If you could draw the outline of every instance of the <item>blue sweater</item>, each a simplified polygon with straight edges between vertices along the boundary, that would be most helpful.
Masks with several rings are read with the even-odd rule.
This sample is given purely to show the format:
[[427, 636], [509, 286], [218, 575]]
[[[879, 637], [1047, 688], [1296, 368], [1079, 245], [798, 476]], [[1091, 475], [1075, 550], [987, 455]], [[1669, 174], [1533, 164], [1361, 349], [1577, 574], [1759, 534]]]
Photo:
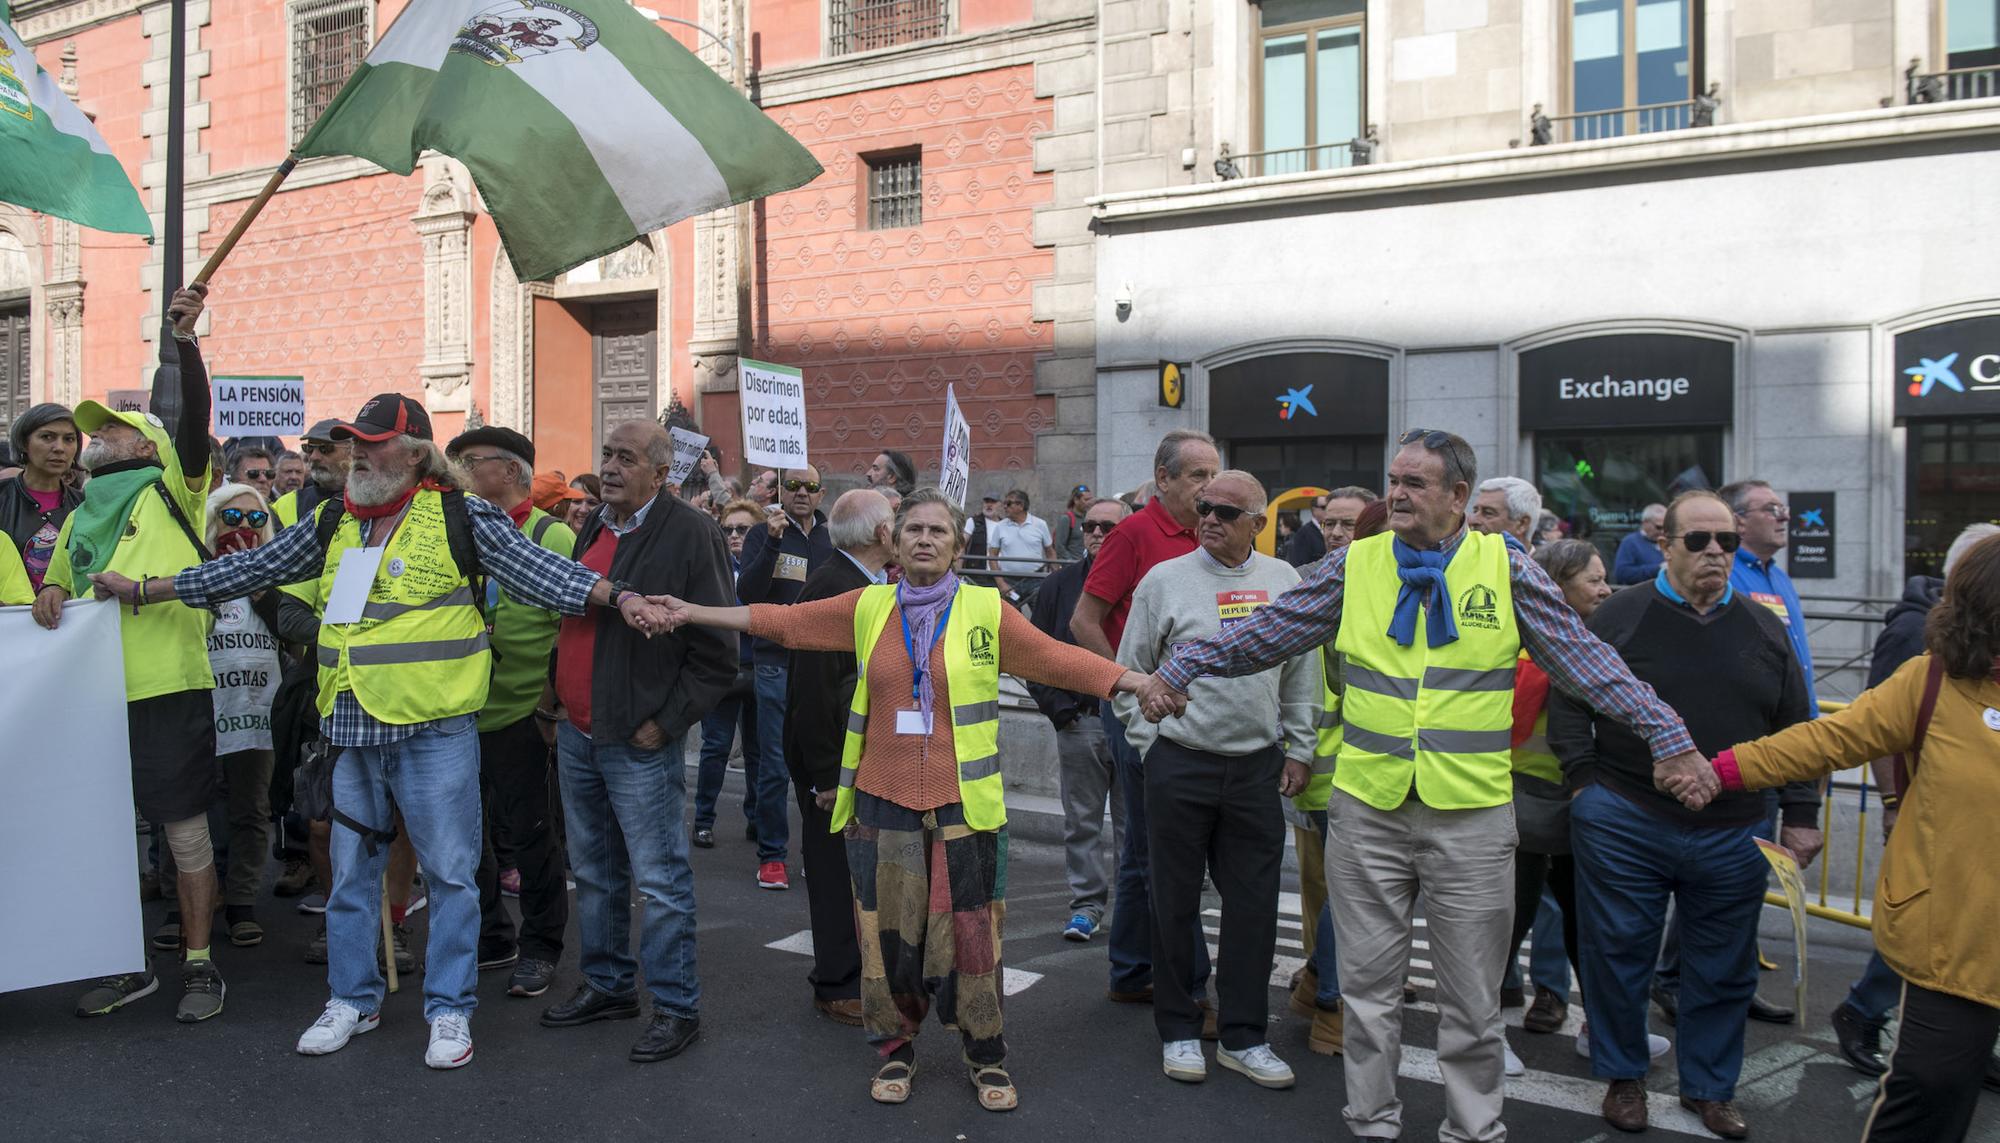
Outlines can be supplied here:
[[1664, 557], [1658, 545], [1646, 538], [1642, 532], [1634, 531], [1621, 540], [1615, 556], [1610, 582], [1619, 585], [1643, 584], [1652, 579], [1664, 562]]
[[1731, 586], [1745, 598], [1766, 606], [1784, 622], [1789, 640], [1802, 669], [1812, 718], [1817, 718], [1819, 714], [1814, 686], [1813, 662], [1805, 628], [1801, 601], [1790, 577], [1775, 559], [1762, 561], [1746, 548], [1738, 548], [1730, 577]]

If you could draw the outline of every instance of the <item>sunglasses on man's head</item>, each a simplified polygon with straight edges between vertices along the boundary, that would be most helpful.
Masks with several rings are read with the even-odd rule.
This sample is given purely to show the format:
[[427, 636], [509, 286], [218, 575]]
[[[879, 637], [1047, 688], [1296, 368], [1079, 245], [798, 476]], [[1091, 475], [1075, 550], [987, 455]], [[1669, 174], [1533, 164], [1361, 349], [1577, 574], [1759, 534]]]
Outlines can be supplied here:
[[1443, 448], [1450, 441], [1450, 435], [1447, 431], [1416, 428], [1408, 431], [1399, 440], [1399, 446], [1406, 446], [1420, 440], [1427, 449], [1436, 450]]
[[1689, 531], [1682, 534], [1677, 538], [1690, 553], [1704, 552], [1712, 541], [1719, 544], [1725, 554], [1734, 553], [1740, 545], [1740, 533], [1733, 531]]
[[816, 481], [805, 481], [794, 478], [783, 481], [783, 487], [788, 491], [796, 492], [801, 490], [811, 493], [817, 493], [821, 491], [821, 483]]
[[1230, 505], [1213, 503], [1205, 500], [1197, 500], [1196, 507], [1198, 517], [1214, 516], [1221, 522], [1226, 524], [1233, 523], [1246, 514], [1246, 509]]
[[219, 510], [218, 515], [223, 524], [233, 528], [243, 526], [247, 522], [251, 528], [263, 528], [269, 519], [269, 514], [262, 510], [246, 510], [230, 507]]
[[1108, 533], [1115, 529], [1117, 522], [1105, 520], [1092, 521], [1086, 520], [1080, 526], [1082, 531], [1088, 533], [1095, 532]]

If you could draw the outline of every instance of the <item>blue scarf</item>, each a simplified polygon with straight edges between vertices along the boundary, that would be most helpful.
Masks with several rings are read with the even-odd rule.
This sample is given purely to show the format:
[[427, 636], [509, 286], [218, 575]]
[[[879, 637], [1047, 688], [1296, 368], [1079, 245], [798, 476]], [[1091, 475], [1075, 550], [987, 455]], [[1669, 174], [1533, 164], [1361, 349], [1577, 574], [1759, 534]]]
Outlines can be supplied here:
[[928, 668], [930, 652], [941, 635], [938, 624], [957, 594], [961, 582], [955, 573], [949, 571], [934, 584], [920, 587], [905, 579], [898, 584], [897, 595], [902, 621], [908, 630], [908, 638], [916, 649], [911, 666], [917, 683], [919, 708], [926, 712], [934, 710], [934, 691], [932, 673]]
[[1392, 541], [1401, 587], [1387, 634], [1401, 646], [1409, 646], [1413, 643], [1419, 609], [1430, 589], [1434, 588], [1433, 602], [1427, 610], [1428, 621], [1427, 640], [1429, 646], [1434, 648], [1456, 641], [1458, 635], [1447, 588], [1445, 570], [1455, 552], [1418, 551], [1397, 538]]

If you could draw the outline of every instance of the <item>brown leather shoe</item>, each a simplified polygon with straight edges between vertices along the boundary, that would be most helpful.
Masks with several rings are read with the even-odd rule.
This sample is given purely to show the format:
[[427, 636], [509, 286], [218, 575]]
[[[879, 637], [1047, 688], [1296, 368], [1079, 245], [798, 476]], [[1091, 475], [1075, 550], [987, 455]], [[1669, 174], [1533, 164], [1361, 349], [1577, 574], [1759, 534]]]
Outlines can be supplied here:
[[1698, 1114], [1705, 1128], [1717, 1136], [1729, 1139], [1744, 1139], [1749, 1133], [1748, 1125], [1733, 1101], [1696, 1100], [1684, 1096], [1679, 1100], [1683, 1107]]
[[815, 996], [812, 1007], [832, 1021], [845, 1025], [858, 1027], [862, 1025], [862, 1001], [856, 998], [829, 1000]]
[[1532, 1005], [1523, 1017], [1523, 1030], [1533, 1033], [1552, 1033], [1560, 1030], [1566, 1019], [1568, 1004], [1556, 996], [1552, 991], [1539, 990]]
[[1203, 1019], [1200, 1039], [1207, 1041], [1219, 1041], [1218, 1020], [1218, 1012], [1213, 1002], [1205, 998], [1200, 1003]]
[[1153, 988], [1149, 985], [1139, 990], [1124, 991], [1113, 989], [1106, 991], [1107, 999], [1114, 1002], [1132, 1004], [1151, 1004], [1153, 1000]]
[[1341, 1055], [1344, 1051], [1344, 1008], [1337, 1006], [1332, 1011], [1315, 1009], [1308, 1040], [1309, 1050], [1317, 1054], [1328, 1055]]
[[1644, 1084], [1635, 1078], [1610, 1081], [1602, 1105], [1602, 1115], [1609, 1124], [1618, 1130], [1635, 1133], [1645, 1131], [1648, 1124], [1648, 1109]]

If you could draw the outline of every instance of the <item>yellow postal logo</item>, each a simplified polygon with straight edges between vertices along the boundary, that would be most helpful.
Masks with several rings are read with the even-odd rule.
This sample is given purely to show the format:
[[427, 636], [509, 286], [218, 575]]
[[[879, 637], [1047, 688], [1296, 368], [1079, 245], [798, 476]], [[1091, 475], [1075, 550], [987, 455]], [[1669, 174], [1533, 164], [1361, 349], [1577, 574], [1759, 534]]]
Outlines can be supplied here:
[[579, 11], [549, 0], [504, 0], [472, 15], [457, 33], [449, 51], [471, 55], [495, 67], [520, 63], [530, 58], [564, 50], [585, 50], [599, 39], [597, 24]]

